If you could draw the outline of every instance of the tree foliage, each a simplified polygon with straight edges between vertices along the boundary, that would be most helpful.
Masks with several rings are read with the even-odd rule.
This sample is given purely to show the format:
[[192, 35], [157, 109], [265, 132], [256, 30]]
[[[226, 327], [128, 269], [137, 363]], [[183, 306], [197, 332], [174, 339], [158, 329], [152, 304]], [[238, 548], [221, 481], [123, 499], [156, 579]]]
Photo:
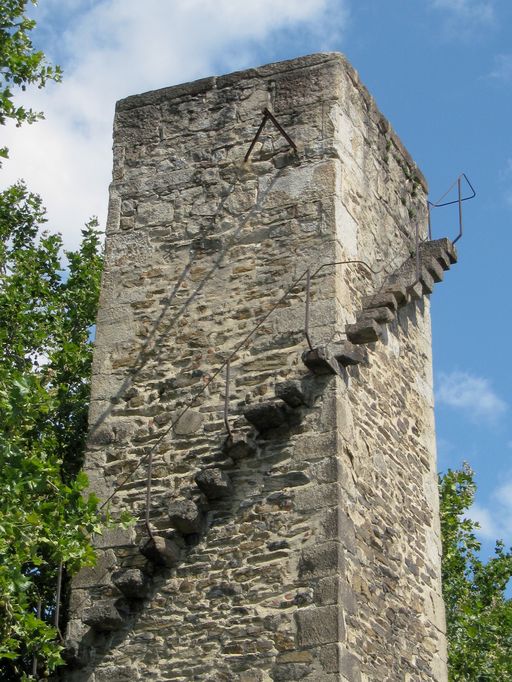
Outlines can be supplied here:
[[[45, 674], [60, 662], [58, 622], [54, 628], [55, 594], [58, 568], [63, 564], [68, 575], [94, 560], [89, 536], [100, 528], [96, 498], [84, 495], [87, 479], [79, 473], [85, 440], [91, 356], [90, 329], [94, 323], [102, 262], [100, 244], [95, 220], [86, 225], [79, 250], [63, 253], [61, 236], [40, 231], [46, 217], [40, 199], [21, 183], [0, 192], [0, 630], [0, 681], [30, 679], [35, 660], [38, 675]], [[48, 64], [44, 54], [34, 48], [30, 35], [36, 23], [27, 17], [27, 8], [34, 0], [3, 0], [0, 4], [0, 125], [12, 120], [18, 125], [35, 122], [42, 114], [15, 104], [15, 94], [29, 85], [44, 87], [48, 80], [60, 80], [61, 70]], [[0, 156], [6, 157], [8, 151], [3, 147]]]
[[[31, 123], [42, 117], [42, 113], [15, 104], [14, 96], [17, 89], [25, 90], [28, 85], [35, 85], [40, 88], [44, 87], [49, 80], [57, 81], [61, 80], [61, 71], [59, 67], [54, 67], [48, 63], [44, 54], [34, 48], [30, 34], [35, 26], [35, 21], [29, 18], [26, 12], [28, 0], [3, 0], [0, 4], [0, 124], [5, 124], [7, 118], [15, 121], [18, 126], [25, 122]], [[0, 151], [0, 156], [7, 156], [7, 149], [3, 147]], [[36, 0], [31, 0], [31, 4], [36, 5]]]
[[[58, 565], [63, 562], [69, 574], [94, 560], [89, 536], [99, 529], [96, 498], [82, 495], [88, 481], [80, 471], [86, 428], [91, 354], [90, 329], [94, 322], [99, 289], [102, 262], [99, 237], [94, 220], [85, 227], [80, 249], [66, 252], [67, 268], [62, 261], [62, 240], [60, 235], [39, 232], [45, 215], [39, 197], [29, 193], [23, 184], [18, 184], [0, 193], [0, 468], [2, 475], [0, 482], [0, 639], [1, 679], [23, 679], [30, 669], [32, 656], [37, 655], [41, 667], [51, 669], [60, 661], [56, 632], [52, 625]], [[41, 618], [36, 617], [39, 602], [44, 606]]]
[[447, 623], [449, 666], [449, 677], [452, 682], [495, 682], [503, 680], [512, 680], [512, 600], [506, 596], [506, 588], [512, 576], [512, 551], [506, 551], [503, 542], [496, 541], [494, 556], [485, 563], [480, 558], [481, 545], [475, 534], [479, 524], [464, 516], [473, 503], [476, 490], [473, 474], [469, 466], [465, 465], [461, 470], [450, 470], [440, 478], [440, 498], [443, 551], [442, 577]]

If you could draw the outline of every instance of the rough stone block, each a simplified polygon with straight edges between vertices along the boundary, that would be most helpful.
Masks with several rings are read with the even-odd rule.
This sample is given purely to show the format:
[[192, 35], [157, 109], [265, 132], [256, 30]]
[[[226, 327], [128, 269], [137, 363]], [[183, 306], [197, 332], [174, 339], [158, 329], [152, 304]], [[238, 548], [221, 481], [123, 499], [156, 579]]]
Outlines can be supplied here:
[[339, 617], [339, 609], [337, 605], [319, 607], [313, 606], [298, 610], [295, 615], [298, 633], [297, 634], [299, 646], [306, 648], [313, 647], [324, 644], [335, 643], [339, 641], [342, 627], [342, 621]]
[[156, 565], [160, 566], [164, 566], [169, 568], [175, 566], [180, 561], [182, 554], [182, 547], [174, 540], [158, 536], [154, 536], [143, 541], [140, 546], [140, 552], [149, 560]]
[[119, 602], [115, 602], [110, 600], [105, 600], [97, 603], [85, 611], [83, 618], [83, 622], [95, 630], [101, 632], [107, 632], [117, 630], [124, 624], [127, 610], [120, 610], [119, 606]]
[[276, 398], [282, 400], [292, 408], [296, 408], [310, 404], [310, 400], [308, 394], [303, 388], [300, 381], [292, 380], [276, 384], [275, 391]]
[[355, 344], [364, 344], [378, 341], [382, 335], [382, 329], [379, 323], [374, 320], [364, 320], [347, 326], [346, 331], [348, 340]]
[[302, 359], [307, 368], [315, 374], [323, 375], [328, 374], [340, 374], [340, 368], [337, 360], [327, 347], [322, 347], [318, 346], [312, 350], [305, 350], [302, 355]]
[[189, 409], [180, 416], [179, 415], [173, 416], [173, 421], [177, 420], [174, 425], [174, 432], [178, 435], [184, 436], [196, 433], [201, 427], [203, 423], [203, 416], [201, 413]]
[[357, 346], [347, 341], [337, 344], [334, 350], [334, 354], [336, 359], [339, 364], [345, 367], [361, 364], [368, 364], [368, 350], [363, 346]]
[[116, 556], [112, 549], [110, 549], [102, 553], [98, 553], [97, 561], [95, 566], [82, 568], [74, 579], [74, 585], [75, 589], [104, 585], [110, 582], [112, 569], [116, 566], [117, 561]]
[[420, 280], [422, 284], [424, 294], [431, 294], [433, 291], [435, 283], [433, 277], [429, 273], [423, 265], [420, 270]]
[[256, 452], [257, 448], [253, 443], [249, 441], [247, 437], [242, 435], [233, 435], [225, 440], [223, 448], [224, 453], [236, 461], [250, 457], [252, 457]]
[[435, 258], [427, 257], [428, 258], [422, 257], [422, 262], [424, 267], [433, 279], [435, 283], [441, 282], [444, 278], [444, 272], [443, 268]]
[[395, 318], [395, 311], [386, 306], [377, 307], [366, 309], [360, 312], [357, 316], [357, 321], [359, 322], [363, 321], [374, 320], [379, 323], [388, 323], [392, 322]]
[[136, 536], [135, 529], [132, 527], [127, 528], [117, 527], [115, 528], [107, 528], [100, 534], [96, 534], [94, 537], [94, 546], [99, 549], [104, 548], [110, 548], [134, 545]]
[[67, 639], [64, 643], [64, 647], [61, 653], [61, 655], [64, 661], [69, 668], [84, 668], [90, 662], [90, 649], [86, 646], [84, 642], [75, 640]]
[[385, 291], [372, 295], [363, 297], [362, 302], [362, 308], [366, 310], [367, 309], [386, 307], [390, 309], [391, 311], [395, 311], [397, 307], [397, 299], [392, 293]]
[[151, 587], [151, 582], [148, 575], [139, 569], [133, 568], [117, 572], [113, 577], [113, 583], [128, 599], [144, 599], [149, 595]]
[[173, 502], [169, 505], [168, 512], [171, 526], [183, 535], [187, 535], [201, 532], [204, 524], [204, 515], [194, 501], [182, 499]]
[[244, 410], [244, 417], [260, 432], [264, 432], [281, 426], [286, 423], [286, 412], [281, 404], [271, 401], [251, 405]]
[[231, 494], [232, 490], [232, 484], [228, 475], [219, 468], [211, 468], [209, 469], [204, 469], [197, 473], [194, 479], [197, 485], [207, 498], [213, 500], [223, 498]]
[[421, 282], [417, 281], [407, 287], [408, 294], [413, 301], [420, 300], [423, 296], [424, 291]]
[[299, 565], [299, 574], [301, 578], [322, 577], [333, 573], [337, 573], [343, 564], [342, 552], [341, 545], [335, 541], [329, 541], [310, 547], [305, 548], [302, 553]]
[[399, 307], [404, 305], [407, 303], [408, 299], [407, 291], [405, 286], [399, 283], [391, 284], [385, 286], [385, 291], [392, 294], [395, 298]]
[[435, 257], [438, 260], [445, 270], [449, 268], [451, 264], [457, 263], [457, 252], [455, 247], [449, 238], [441, 238], [424, 242], [420, 245], [420, 250], [422, 255]]

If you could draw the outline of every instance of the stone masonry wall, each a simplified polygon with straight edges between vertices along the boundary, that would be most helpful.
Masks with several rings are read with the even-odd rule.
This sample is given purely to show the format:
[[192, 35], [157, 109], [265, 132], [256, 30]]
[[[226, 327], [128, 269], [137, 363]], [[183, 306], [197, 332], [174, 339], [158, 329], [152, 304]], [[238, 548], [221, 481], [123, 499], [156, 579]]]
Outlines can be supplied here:
[[[445, 680], [444, 617], [440, 592], [440, 558], [433, 422], [429, 303], [425, 296], [404, 306], [380, 342], [368, 344], [368, 362], [333, 375], [315, 376], [304, 365], [304, 270], [335, 262], [359, 259], [367, 264], [326, 265], [312, 280], [310, 333], [314, 344], [340, 344], [364, 297], [374, 295], [415, 249], [415, 223], [422, 221], [426, 182], [342, 55], [325, 53], [131, 97], [117, 104], [105, 271], [98, 320], [86, 469], [95, 492], [116, 512], [128, 509], [138, 521], [133, 529], [108, 531], [97, 539], [98, 565], [73, 579], [68, 636], [71, 663], [63, 677], [71, 681], [178, 680], [259, 682], [295, 680], [362, 682]], [[181, 556], [172, 567], [157, 567], [138, 551], [145, 529], [147, 457], [154, 458], [150, 516], [152, 531], [181, 543]], [[306, 401], [296, 409], [284, 408], [282, 423], [254, 430], [242, 413], [256, 403], [275, 404], [275, 392], [287, 379], [301, 382]], [[223, 362], [238, 348], [231, 362], [229, 421], [236, 437], [245, 434], [255, 451], [235, 461], [225, 450]], [[207, 519], [198, 533], [178, 533], [169, 525], [169, 504], [193, 500]], [[219, 467], [232, 482], [226, 497], [207, 500], [194, 481], [197, 471]], [[125, 570], [139, 567], [152, 581], [128, 601], [116, 583]], [[297, 155], [269, 120], [247, 163], [243, 160], [267, 107], [297, 144]], [[116, 627], [89, 626], [91, 607], [115, 602], [122, 617]]]

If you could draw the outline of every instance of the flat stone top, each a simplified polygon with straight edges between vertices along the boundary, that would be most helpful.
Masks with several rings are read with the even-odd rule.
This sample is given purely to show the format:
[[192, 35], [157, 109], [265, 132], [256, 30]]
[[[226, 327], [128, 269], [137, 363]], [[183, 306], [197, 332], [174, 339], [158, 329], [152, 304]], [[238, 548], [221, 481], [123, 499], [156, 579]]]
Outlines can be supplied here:
[[359, 92], [368, 111], [378, 123], [379, 127], [384, 132], [392, 139], [395, 146], [414, 170], [417, 177], [426, 192], [428, 192], [428, 183], [388, 121], [380, 111], [371, 95], [361, 82], [358, 73], [343, 54], [336, 52], [321, 52], [234, 72], [225, 75], [207, 77], [194, 81], [163, 88], [135, 95], [119, 100], [116, 104], [116, 113], [157, 105], [174, 99], [197, 96], [212, 90], [219, 90], [233, 86], [242, 81], [248, 81], [252, 79], [262, 79], [299, 70], [335, 63], [345, 72]]
[[124, 111], [138, 107], [152, 105], [172, 99], [188, 95], [196, 95], [212, 89], [219, 89], [233, 85], [238, 81], [247, 80], [254, 78], [263, 78], [282, 73], [310, 67], [337, 60], [358, 82], [358, 75], [345, 57], [341, 53], [333, 52], [321, 52], [310, 55], [251, 68], [220, 76], [211, 76], [194, 81], [163, 88], [131, 96], [118, 101], [116, 105], [116, 111]]

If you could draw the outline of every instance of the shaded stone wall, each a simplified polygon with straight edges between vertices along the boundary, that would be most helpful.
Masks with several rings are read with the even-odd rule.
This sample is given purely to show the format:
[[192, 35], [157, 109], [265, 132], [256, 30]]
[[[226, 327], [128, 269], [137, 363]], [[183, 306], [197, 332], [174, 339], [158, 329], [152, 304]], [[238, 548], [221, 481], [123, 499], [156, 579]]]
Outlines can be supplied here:
[[[329, 374], [313, 373], [304, 364], [304, 270], [335, 262], [359, 259], [367, 264], [326, 265], [312, 280], [310, 333], [314, 344], [340, 349], [367, 296], [375, 296], [415, 249], [415, 223], [422, 218], [426, 187], [421, 175], [343, 56], [329, 52], [127, 98], [117, 104], [114, 134], [114, 169], [106, 243], [107, 255], [98, 322], [86, 467], [93, 488], [115, 513], [128, 508], [139, 521], [131, 530], [106, 531], [98, 540], [98, 567], [84, 571], [74, 580], [68, 632], [70, 664], [64, 680], [181, 680], [260, 682], [293, 680], [344, 681], [445, 680], [444, 619], [441, 600], [428, 298], [408, 294], [396, 317], [383, 327], [382, 340], [366, 343], [367, 361]], [[144, 539], [148, 456], [154, 457], [150, 520], [154, 535], [172, 540], [180, 556], [160, 567], [138, 551]], [[237, 349], [231, 361], [229, 419], [235, 438], [245, 437], [252, 451], [239, 460], [225, 447], [223, 362]], [[194, 476], [208, 469], [220, 470], [230, 485], [218, 500], [200, 490]], [[269, 121], [247, 163], [243, 160], [267, 107], [297, 144], [297, 154]], [[199, 510], [202, 520], [186, 527], [169, 518], [169, 504]], [[278, 402], [284, 388], [298, 390], [298, 406]], [[260, 403], [266, 408], [252, 424], [243, 415]]]

